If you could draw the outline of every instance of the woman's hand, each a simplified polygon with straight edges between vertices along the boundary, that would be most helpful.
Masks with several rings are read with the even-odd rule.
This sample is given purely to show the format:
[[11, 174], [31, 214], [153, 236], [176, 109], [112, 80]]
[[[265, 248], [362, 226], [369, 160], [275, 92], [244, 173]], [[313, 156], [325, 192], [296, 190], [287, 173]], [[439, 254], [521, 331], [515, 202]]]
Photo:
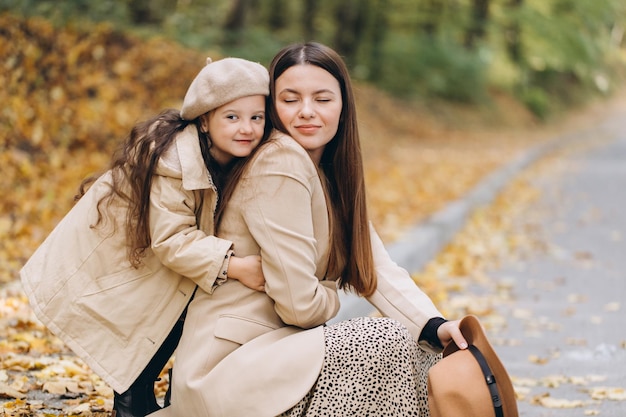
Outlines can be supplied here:
[[444, 347], [448, 345], [453, 340], [460, 349], [466, 349], [468, 345], [459, 328], [460, 320], [455, 320], [453, 321], [449, 321], [441, 324], [437, 330], [437, 335], [439, 339]]
[[265, 280], [261, 266], [261, 257], [258, 255], [251, 255], [241, 258], [233, 256], [229, 259], [228, 274], [228, 278], [240, 281], [244, 285], [259, 292], [265, 292]]

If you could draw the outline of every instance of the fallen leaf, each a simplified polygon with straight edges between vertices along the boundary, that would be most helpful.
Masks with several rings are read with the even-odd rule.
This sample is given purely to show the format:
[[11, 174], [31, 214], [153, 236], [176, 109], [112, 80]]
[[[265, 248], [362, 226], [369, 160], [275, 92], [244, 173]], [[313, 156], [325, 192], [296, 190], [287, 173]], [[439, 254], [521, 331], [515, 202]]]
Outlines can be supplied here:
[[560, 409], [567, 409], [585, 407], [585, 402], [578, 400], [571, 400], [551, 397], [549, 393], [545, 393], [534, 397], [531, 401], [532, 404], [539, 405], [547, 408]]
[[62, 395], [66, 393], [67, 391], [67, 384], [63, 381], [56, 380], [54, 381], [46, 381], [43, 385], [43, 391], [48, 392], [52, 394]]
[[26, 394], [19, 391], [3, 382], [0, 382], [0, 397], [22, 399], [26, 397]]
[[543, 365], [549, 362], [549, 358], [543, 358], [536, 355], [529, 355], [528, 359], [529, 361], [530, 362], [536, 364]]
[[626, 401], [626, 391], [624, 388], [614, 387], [595, 387], [588, 390], [593, 400], [603, 400], [622, 401]]

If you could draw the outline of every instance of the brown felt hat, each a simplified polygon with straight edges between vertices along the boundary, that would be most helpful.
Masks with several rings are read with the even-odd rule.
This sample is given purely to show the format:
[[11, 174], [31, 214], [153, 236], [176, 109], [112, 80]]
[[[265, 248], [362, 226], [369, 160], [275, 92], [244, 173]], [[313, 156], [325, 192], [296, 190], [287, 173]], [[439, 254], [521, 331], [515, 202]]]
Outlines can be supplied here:
[[443, 359], [429, 369], [428, 380], [428, 398], [431, 417], [518, 417], [518, 413], [514, 389], [508, 374], [488, 340], [478, 318], [470, 315], [463, 318], [460, 323], [460, 330], [469, 345], [468, 349], [460, 350], [453, 341], [443, 350]]
[[222, 105], [243, 97], [257, 95], [269, 96], [269, 75], [267, 69], [258, 63], [239, 58], [226, 58], [212, 62], [211, 58], [207, 58], [207, 63], [192, 82], [185, 96], [181, 110], [181, 118], [188, 120], [192, 120]]

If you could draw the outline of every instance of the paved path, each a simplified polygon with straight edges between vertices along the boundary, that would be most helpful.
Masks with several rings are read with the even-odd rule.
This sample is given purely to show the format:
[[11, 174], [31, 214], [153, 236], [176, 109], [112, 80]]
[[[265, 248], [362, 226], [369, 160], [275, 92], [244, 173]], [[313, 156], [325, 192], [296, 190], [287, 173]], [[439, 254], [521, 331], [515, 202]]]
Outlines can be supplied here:
[[[524, 397], [519, 403], [520, 416], [576, 416], [597, 415], [605, 417], [626, 417], [626, 123], [618, 121], [597, 132], [597, 139], [609, 137], [614, 140], [583, 152], [566, 154], [558, 160], [566, 165], [564, 175], [538, 179], [537, 183], [543, 191], [543, 197], [536, 208], [544, 213], [540, 222], [550, 250], [545, 254], [533, 256], [522, 263], [506, 265], [491, 274], [496, 279], [513, 280], [513, 301], [500, 306], [508, 327], [491, 335], [497, 343], [496, 349]], [[593, 401], [592, 392], [600, 399]], [[606, 399], [612, 394], [616, 400]], [[604, 391], [600, 387], [613, 388]]]
[[[552, 142], [532, 150], [488, 178], [465, 197], [455, 202], [409, 232], [406, 237], [388, 248], [393, 258], [410, 271], [419, 271], [459, 231], [474, 208], [488, 203], [506, 183], [527, 166], [555, 149], [578, 148], [580, 144], [590, 144], [594, 147], [562, 154], [556, 161], [566, 167], [562, 175], [536, 178], [544, 197], [532, 210], [545, 213], [540, 223], [550, 249], [544, 256], [537, 254], [521, 263], [503, 265], [500, 270], [489, 272], [495, 281], [488, 287], [470, 288], [479, 300], [500, 281], [513, 284], [511, 290], [513, 298], [495, 306], [506, 320], [503, 328], [490, 327], [489, 333], [497, 351], [515, 382], [516, 388], [522, 397], [519, 402], [520, 416], [537, 417], [551, 416], [566, 417], [596, 415], [610, 417], [626, 417], [626, 125], [619, 116], [578, 134], [556, 139]], [[344, 296], [338, 320], [371, 313], [373, 307], [362, 299]]]

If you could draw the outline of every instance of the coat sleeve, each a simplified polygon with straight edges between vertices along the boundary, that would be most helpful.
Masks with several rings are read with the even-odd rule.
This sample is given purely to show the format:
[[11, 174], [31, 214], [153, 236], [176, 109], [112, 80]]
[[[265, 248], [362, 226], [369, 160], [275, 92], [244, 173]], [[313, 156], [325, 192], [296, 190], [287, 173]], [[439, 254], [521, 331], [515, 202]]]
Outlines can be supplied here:
[[[414, 282], [407, 271], [395, 263], [389, 255], [382, 241], [370, 223], [370, 230], [374, 260], [378, 283], [376, 291], [368, 299], [378, 310], [381, 314], [399, 321], [407, 327], [415, 339], [418, 340], [421, 332], [428, 320], [434, 317], [443, 317], [429, 297]], [[437, 353], [437, 350], [428, 344], [420, 343], [420, 346], [426, 350]]]
[[190, 278], [202, 289], [208, 293], [212, 293], [219, 275], [232, 247], [232, 242], [209, 235], [199, 229], [195, 215], [197, 199], [193, 191], [185, 190], [180, 179], [161, 175], [155, 175], [152, 184], [150, 202], [150, 229], [152, 250], [165, 266], [186, 277]]
[[322, 254], [317, 253], [312, 210], [312, 196], [314, 192], [319, 199], [323, 194], [318, 174], [308, 154], [288, 146], [268, 146], [251, 167], [249, 173], [240, 185], [248, 196], [241, 211], [250, 233], [260, 247], [263, 272], [266, 279], [266, 293], [275, 301], [275, 311], [286, 324], [309, 328], [321, 325], [336, 315], [339, 308], [339, 300], [335, 281], [321, 281], [316, 275], [316, 262]]

